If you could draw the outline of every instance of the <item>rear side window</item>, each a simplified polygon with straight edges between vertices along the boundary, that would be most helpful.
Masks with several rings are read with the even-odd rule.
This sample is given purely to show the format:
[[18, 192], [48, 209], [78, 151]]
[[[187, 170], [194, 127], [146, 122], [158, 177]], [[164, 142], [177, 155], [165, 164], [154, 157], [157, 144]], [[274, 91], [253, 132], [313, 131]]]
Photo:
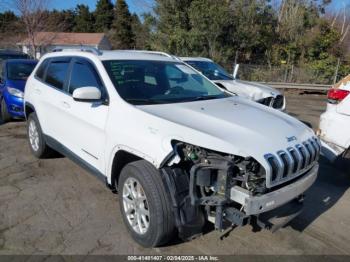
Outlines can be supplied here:
[[43, 80], [44, 78], [44, 74], [46, 70], [48, 63], [49, 60], [47, 59], [45, 59], [40, 65], [36, 72], [35, 76], [40, 79]]
[[71, 73], [71, 77], [69, 87], [69, 94], [73, 94], [74, 90], [81, 87], [94, 87], [99, 88], [102, 93], [101, 86], [101, 82], [94, 68], [87, 62], [78, 61], [73, 64], [73, 65]]
[[70, 59], [62, 59], [58, 60], [51, 60], [47, 70], [45, 82], [53, 86], [58, 89], [63, 90], [65, 81], [69, 67]]
[[13, 62], [15, 63], [8, 63], [7, 66], [7, 75], [8, 79], [13, 80], [26, 80], [32, 72], [36, 64], [34, 63], [24, 63], [16, 62], [18, 63]]

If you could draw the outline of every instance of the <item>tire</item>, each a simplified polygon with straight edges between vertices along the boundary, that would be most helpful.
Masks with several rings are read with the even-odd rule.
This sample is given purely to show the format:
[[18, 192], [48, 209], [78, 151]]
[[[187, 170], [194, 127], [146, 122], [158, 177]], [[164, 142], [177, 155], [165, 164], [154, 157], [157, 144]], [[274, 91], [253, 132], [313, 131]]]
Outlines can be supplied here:
[[7, 105], [4, 99], [1, 100], [1, 106], [0, 104], [1, 110], [1, 118], [2, 122], [7, 123], [5, 122], [9, 122], [12, 118], [8, 111], [7, 106]]
[[30, 149], [34, 156], [40, 159], [44, 158], [48, 158], [52, 156], [53, 155], [55, 151], [54, 151], [46, 144], [42, 130], [39, 122], [35, 112], [33, 112], [28, 116], [27, 123], [27, 133], [29, 145]]
[[[159, 171], [151, 164], [144, 160], [140, 160], [127, 164], [122, 170], [119, 179], [118, 187], [120, 208], [124, 222], [133, 239], [139, 244], [144, 247], [156, 247], [166, 244], [173, 237], [175, 228], [174, 223], [174, 217], [172, 211], [172, 205], [166, 190]], [[130, 184], [136, 185], [136, 191], [138, 183], [141, 187], [139, 195], [140, 197], [138, 204], [141, 211], [137, 211], [128, 204], [133, 196], [131, 191], [126, 189], [130, 188]], [[145, 214], [144, 210], [148, 211], [149, 216], [147, 221], [147, 215], [140, 219], [141, 231], [139, 224], [133, 226], [131, 222], [137, 220], [137, 213], [141, 213]], [[127, 210], [133, 210], [134, 212], [129, 212], [129, 219], [126, 215]], [[137, 200], [133, 202], [137, 204]], [[146, 222], [148, 221], [148, 227]], [[125, 200], [126, 197], [128, 201]]]

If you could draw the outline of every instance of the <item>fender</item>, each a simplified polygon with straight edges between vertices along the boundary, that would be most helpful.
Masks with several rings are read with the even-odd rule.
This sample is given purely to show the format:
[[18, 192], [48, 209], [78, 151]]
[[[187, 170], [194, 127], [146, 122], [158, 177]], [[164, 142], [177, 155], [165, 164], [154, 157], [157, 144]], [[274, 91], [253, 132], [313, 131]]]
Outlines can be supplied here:
[[125, 151], [129, 153], [139, 157], [149, 162], [155, 166], [157, 168], [158, 168], [160, 164], [153, 158], [150, 156], [136, 149], [129, 147], [128, 146], [119, 144], [120, 145], [116, 145], [110, 153], [111, 154], [108, 154], [110, 157], [108, 161], [108, 165], [106, 168], [106, 172], [105, 172], [107, 179], [108, 184], [112, 185], [112, 167], [114, 158], [118, 151]]
[[25, 116], [27, 120], [27, 107], [28, 107], [34, 112], [36, 112], [34, 105], [33, 105], [30, 103], [26, 101], [25, 102]]

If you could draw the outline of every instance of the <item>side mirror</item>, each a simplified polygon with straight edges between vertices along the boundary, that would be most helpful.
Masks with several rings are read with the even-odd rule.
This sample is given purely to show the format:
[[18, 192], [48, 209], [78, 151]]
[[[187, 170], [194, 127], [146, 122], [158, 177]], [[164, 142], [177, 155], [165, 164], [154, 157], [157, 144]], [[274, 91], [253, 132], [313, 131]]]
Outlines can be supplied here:
[[233, 74], [233, 78], [236, 79], [237, 77], [239, 66], [239, 64], [235, 64]]
[[78, 88], [73, 91], [73, 95], [72, 95], [74, 100], [82, 102], [93, 102], [101, 100], [101, 92], [98, 88], [94, 87], [82, 87]]

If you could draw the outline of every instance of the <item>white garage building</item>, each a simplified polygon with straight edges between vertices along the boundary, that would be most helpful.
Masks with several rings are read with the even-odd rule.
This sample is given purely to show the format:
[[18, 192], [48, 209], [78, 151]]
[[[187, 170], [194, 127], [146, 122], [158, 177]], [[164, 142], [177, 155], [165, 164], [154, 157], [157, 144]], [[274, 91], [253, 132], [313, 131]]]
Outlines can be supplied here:
[[[54, 32], [38, 32], [35, 36], [35, 45], [37, 46], [36, 57], [38, 59], [44, 54], [53, 50], [53, 49], [66, 48], [88, 47], [92, 47], [97, 48], [103, 50], [111, 50], [111, 45], [108, 39], [104, 33], [76, 33]], [[30, 54], [31, 46], [29, 38], [27, 38], [16, 44], [21, 47], [22, 51], [27, 54]]]

